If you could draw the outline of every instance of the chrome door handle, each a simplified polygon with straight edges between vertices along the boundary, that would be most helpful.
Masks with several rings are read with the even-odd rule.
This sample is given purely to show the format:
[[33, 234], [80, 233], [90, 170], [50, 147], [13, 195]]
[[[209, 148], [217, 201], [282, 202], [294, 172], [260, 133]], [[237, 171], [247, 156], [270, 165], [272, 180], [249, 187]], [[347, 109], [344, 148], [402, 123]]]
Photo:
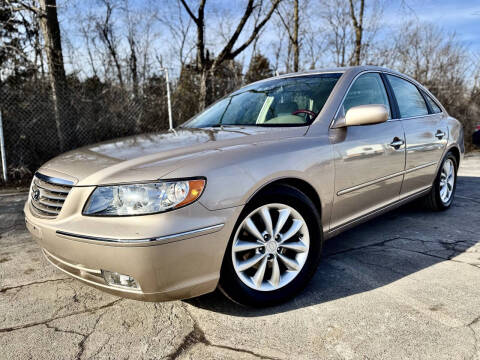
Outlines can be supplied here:
[[391, 143], [389, 145], [395, 149], [397, 150], [398, 149], [403, 145], [405, 144], [404, 140], [401, 139], [397, 137], [395, 137]]
[[436, 135], [435, 133], [435, 137], [436, 137], [440, 140], [446, 135], [445, 132], [441, 131], [442, 130], [437, 130]]

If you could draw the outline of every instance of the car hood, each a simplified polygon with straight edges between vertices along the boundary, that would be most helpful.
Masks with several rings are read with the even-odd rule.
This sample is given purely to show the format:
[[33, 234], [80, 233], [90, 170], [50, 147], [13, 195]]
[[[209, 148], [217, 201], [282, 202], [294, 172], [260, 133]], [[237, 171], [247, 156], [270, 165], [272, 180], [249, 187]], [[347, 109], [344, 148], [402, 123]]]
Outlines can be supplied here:
[[277, 139], [301, 136], [307, 132], [307, 127], [274, 128], [270, 127], [251, 127], [234, 127], [199, 129], [179, 129], [158, 133], [138, 135], [109, 141], [83, 147], [63, 154], [49, 161], [40, 168], [39, 172], [49, 176], [58, 177], [73, 181], [76, 186], [86, 186], [139, 181], [150, 181], [158, 179], [179, 168], [187, 165], [188, 161], [207, 155], [228, 151], [234, 151], [236, 147], [253, 145], [260, 142], [277, 141]]

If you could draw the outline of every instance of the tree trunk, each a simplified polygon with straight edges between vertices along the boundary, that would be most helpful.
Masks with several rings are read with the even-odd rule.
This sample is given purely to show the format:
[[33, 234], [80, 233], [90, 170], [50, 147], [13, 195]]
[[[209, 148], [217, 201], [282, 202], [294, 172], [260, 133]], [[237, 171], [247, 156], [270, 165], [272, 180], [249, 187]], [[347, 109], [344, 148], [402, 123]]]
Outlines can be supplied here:
[[353, 65], [356, 66], [360, 65], [361, 48], [362, 44], [362, 33], [361, 29], [357, 28], [355, 30], [355, 48], [354, 61]]
[[293, 45], [294, 59], [294, 72], [298, 72], [299, 70], [299, 38], [298, 40], [299, 34], [299, 0], [294, 0], [294, 29], [292, 47]]
[[365, 0], [360, 0], [360, 12], [358, 18], [355, 13], [355, 9], [354, 7], [353, 0], [350, 0], [350, 14], [352, 19], [355, 35], [355, 44], [353, 60], [352, 65], [356, 66], [360, 65], [361, 61], [362, 36], [363, 34], [363, 19]]
[[117, 71], [117, 76], [122, 90], [125, 89], [122, 72], [122, 68], [120, 62], [119, 56], [117, 50], [117, 45], [114, 37], [113, 30], [111, 23], [111, 19], [113, 11], [113, 7], [110, 1], [104, 1], [106, 8], [106, 12], [105, 19], [103, 23], [97, 23], [97, 25], [101, 39], [104, 43], [114, 63], [115, 67]]
[[67, 102], [67, 88], [61, 43], [61, 37], [59, 24], [57, 14], [56, 0], [40, 0], [40, 5], [42, 12], [40, 15], [40, 22], [45, 44], [45, 48], [49, 70], [49, 77], [52, 93], [52, 97], [54, 108], [54, 114], [60, 150], [65, 150], [65, 142], [64, 123], [67, 117], [64, 114]]
[[139, 82], [138, 75], [137, 60], [137, 56], [135, 46], [135, 41], [132, 36], [129, 40], [130, 48], [130, 61], [129, 66], [130, 64], [131, 77], [133, 89], [133, 94], [136, 100], [138, 98], [139, 92]]
[[208, 79], [209, 71], [205, 69], [202, 69], [200, 77], [200, 81], [199, 102], [199, 111], [203, 111], [205, 109], [207, 101], [207, 95], [208, 89], [207, 91], [208, 85]]
[[215, 58], [210, 61], [208, 50], [205, 46], [205, 31], [204, 33], [205, 24], [204, 11], [206, 0], [200, 0], [198, 8], [197, 15], [194, 14], [185, 0], [179, 0], [188, 14], [195, 23], [197, 28], [196, 55], [196, 67], [200, 75], [199, 107], [202, 111], [211, 101], [212, 95], [212, 87], [210, 81], [213, 77], [216, 70], [227, 60], [233, 60], [242, 52], [257, 38], [260, 31], [269, 20], [279, 4], [281, 0], [273, 0], [269, 10], [262, 20], [255, 25], [250, 35], [244, 43], [239, 46], [234, 50], [234, 46], [252, 13], [255, 8], [254, 4], [254, 0], [248, 0], [244, 13], [237, 26], [234, 32], [223, 48]]
[[[131, 75], [132, 86], [133, 94], [133, 100], [135, 103], [135, 105], [138, 105], [140, 100], [139, 93], [139, 80], [138, 75], [137, 56], [133, 34], [131, 34], [128, 40], [130, 47], [130, 57], [129, 64]], [[135, 123], [134, 125], [136, 134], [141, 132], [141, 124], [142, 116], [137, 115], [135, 118]]]

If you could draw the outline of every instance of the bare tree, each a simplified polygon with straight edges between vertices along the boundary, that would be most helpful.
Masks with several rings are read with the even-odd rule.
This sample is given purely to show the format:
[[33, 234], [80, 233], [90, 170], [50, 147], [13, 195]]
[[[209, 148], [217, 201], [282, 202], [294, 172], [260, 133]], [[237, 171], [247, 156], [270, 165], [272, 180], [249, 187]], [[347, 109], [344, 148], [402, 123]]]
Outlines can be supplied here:
[[354, 30], [355, 36], [355, 43], [353, 60], [350, 65], [356, 66], [360, 65], [361, 61], [362, 40], [363, 32], [363, 22], [364, 16], [365, 0], [360, 0], [359, 8], [357, 14], [353, 0], [349, 0], [350, 10], [350, 14]]
[[104, 19], [97, 18], [96, 23], [96, 28], [100, 38], [107, 50], [109, 55], [113, 61], [115, 66], [118, 80], [122, 89], [125, 87], [122, 72], [122, 68], [117, 48], [118, 46], [118, 41], [114, 33], [112, 21], [112, 17], [114, 6], [111, 0], [101, 0], [105, 6], [106, 10]]
[[[480, 115], [480, 103], [474, 81], [475, 77], [471, 77], [466, 74], [475, 74], [473, 65], [466, 49], [457, 39], [455, 35], [446, 33], [442, 29], [431, 24], [423, 24], [416, 21], [408, 21], [395, 30], [394, 34], [390, 37], [384, 55], [383, 64], [396, 69], [411, 76], [426, 86], [440, 101], [451, 115], [460, 120], [464, 126], [466, 147], [471, 146], [471, 136], [474, 126], [474, 122]], [[474, 83], [469, 83], [467, 79], [471, 79]], [[379, 61], [383, 60], [379, 57]]]
[[383, 0], [372, 0], [367, 3], [365, 0], [349, 0], [348, 2], [343, 0], [324, 0], [325, 6], [323, 6], [319, 16], [323, 21], [319, 22], [323, 27], [322, 32], [328, 45], [326, 52], [331, 52], [333, 56], [332, 61], [336, 66], [359, 65], [363, 63], [368, 63], [370, 59], [377, 63], [376, 55], [379, 50], [377, 46], [379, 43], [376, 38], [381, 27], [382, 23], [382, 17], [385, 1]]
[[[278, 74], [283, 70], [281, 65], [284, 60], [283, 58], [285, 54], [285, 45], [289, 43], [288, 37], [283, 30], [284, 29], [283, 25], [278, 17], [274, 17], [276, 18], [272, 19], [270, 32], [271, 31], [276, 34], [276, 40], [267, 42], [262, 46], [265, 50], [265, 54], [270, 54], [269, 58], [271, 62], [272, 69], [274, 74]], [[285, 62], [286, 66], [289, 63]], [[254, 55], [252, 52], [252, 57]]]
[[[31, 31], [33, 35], [33, 41], [31, 45], [33, 49], [34, 53], [34, 58], [33, 62], [34, 66], [39, 68], [41, 77], [43, 78], [45, 73], [44, 55], [42, 49], [42, 45], [40, 23], [37, 16], [32, 16], [31, 19], [32, 29]], [[37, 72], [35, 72], [35, 77], [37, 77]]]
[[188, 61], [195, 47], [195, 43], [190, 41], [192, 26], [192, 19], [189, 15], [184, 13], [184, 9], [180, 0], [176, 0], [173, 6], [170, 7], [167, 12], [168, 16], [163, 16], [157, 15], [157, 20], [165, 26], [172, 41], [169, 42], [172, 51], [177, 58], [180, 64], [180, 68], [183, 68]]
[[195, 24], [197, 29], [196, 56], [196, 66], [201, 76], [200, 83], [200, 108], [203, 109], [211, 100], [208, 93], [208, 82], [220, 65], [222, 65], [225, 61], [232, 60], [248, 47], [255, 39], [260, 31], [270, 19], [273, 13], [278, 6], [281, 0], [273, 0], [270, 8], [260, 22], [254, 26], [248, 38], [239, 46], [235, 50], [234, 48], [251, 15], [260, 4], [252, 0], [248, 0], [247, 5], [240, 20], [231, 36], [217, 56], [211, 59], [209, 52], [205, 45], [205, 8], [206, 0], [201, 0], [195, 15], [185, 0], [180, 1]]
[[[10, 10], [18, 14], [25, 26], [24, 31], [28, 37], [34, 54], [33, 58], [33, 62], [30, 62], [32, 58], [23, 53], [24, 59], [29, 61], [33, 67], [37, 66], [37, 61], [40, 61], [40, 68], [43, 75], [43, 58], [42, 49], [46, 56], [49, 71], [48, 76], [53, 107], [53, 112], [59, 149], [62, 151], [66, 149], [67, 138], [66, 127], [66, 122], [68, 118], [66, 115], [69, 95], [65, 71], [61, 40], [61, 33], [58, 18], [56, 0], [39, 0], [39, 6], [33, 1], [6, 0], [6, 4], [10, 5]], [[43, 44], [40, 38], [40, 29], [43, 37]], [[17, 41], [16, 45], [21, 45]], [[10, 44], [4, 44], [5, 47]]]
[[125, 20], [127, 27], [127, 40], [129, 48], [130, 56], [129, 54], [128, 64], [134, 98], [138, 98], [139, 93], [138, 60], [138, 50], [136, 28], [134, 24], [138, 19], [132, 19], [133, 15], [131, 10], [129, 6], [128, 0], [124, 0], [124, 6], [123, 11], [125, 15]]
[[294, 71], [297, 72], [299, 71], [299, 58], [300, 54], [299, 31], [299, 0], [294, 0], [294, 4], [293, 7], [294, 11], [293, 22], [293, 31], [292, 42], [294, 62]]
[[137, 53], [137, 47], [135, 37], [133, 33], [133, 30], [129, 30], [128, 39], [129, 49], [130, 47], [129, 67], [133, 89], [133, 94], [136, 99], [139, 94], [139, 81], [138, 76]]
[[66, 107], [67, 88], [66, 79], [61, 42], [61, 36], [57, 13], [57, 9], [56, 0], [40, 0], [40, 9], [36, 11], [40, 18], [40, 23], [42, 31], [49, 70], [49, 77], [52, 90], [52, 96], [54, 108], [54, 113], [60, 150], [65, 150], [65, 145], [64, 122], [67, 118], [63, 113]]
[[349, 12], [344, 0], [328, 0], [325, 4], [321, 11], [320, 16], [323, 21], [325, 31], [324, 31], [327, 44], [327, 53], [330, 52], [333, 58], [332, 61], [335, 66], [346, 66], [349, 56], [349, 49], [351, 33], [351, 22], [349, 18]]
[[94, 40], [91, 36], [92, 30], [93, 30], [91, 24], [91, 17], [86, 18], [88, 19], [82, 19], [81, 22], [80, 27], [80, 31], [85, 42], [85, 49], [86, 49], [92, 73], [95, 77], [98, 77], [98, 71], [96, 66], [95, 61], [94, 55], [92, 51], [92, 42], [94, 42]]
[[152, 47], [152, 43], [155, 36], [152, 32], [153, 27], [155, 22], [157, 18], [157, 12], [154, 10], [147, 14], [145, 19], [144, 24], [140, 31], [143, 36], [140, 38], [139, 53], [140, 57], [142, 60], [140, 75], [141, 81], [145, 81], [149, 75], [150, 75], [153, 61]]
[[[276, 11], [280, 20], [284, 27], [284, 29], [287, 33], [289, 40], [289, 50], [293, 52], [293, 71], [298, 72], [299, 70], [300, 49], [299, 28], [299, 0], [293, 0], [289, 3], [286, 3], [286, 6], [283, 8], [279, 6]], [[289, 71], [289, 62], [287, 59], [287, 71]], [[286, 57], [289, 59], [289, 56]]]
[[[41, 47], [36, 43], [39, 36], [38, 22], [35, 21], [36, 17], [19, 10], [20, 4], [12, 0], [0, 2], [0, 20], [3, 24], [0, 28], [0, 82], [4, 75], [10, 75], [14, 68], [16, 72], [26, 67], [35, 66], [37, 63], [37, 57], [41, 52]], [[28, 55], [29, 50], [29, 46], [35, 52], [33, 64]]]
[[326, 52], [327, 44], [325, 37], [318, 37], [318, 32], [311, 31], [306, 33], [304, 39], [302, 48], [304, 49], [305, 57], [304, 66], [307, 66], [311, 70], [315, 69], [321, 62]]

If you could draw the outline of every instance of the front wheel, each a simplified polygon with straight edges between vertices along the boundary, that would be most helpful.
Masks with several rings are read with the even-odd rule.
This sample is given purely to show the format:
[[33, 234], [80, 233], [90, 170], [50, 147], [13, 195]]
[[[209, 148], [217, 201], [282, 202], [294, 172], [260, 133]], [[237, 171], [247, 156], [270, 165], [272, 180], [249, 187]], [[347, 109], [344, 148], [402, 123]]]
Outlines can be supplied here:
[[230, 240], [224, 260], [220, 282], [220, 289], [230, 298], [236, 302], [246, 305], [259, 307], [268, 306], [282, 302], [292, 297], [304, 287], [313, 274], [318, 263], [321, 247], [320, 217], [312, 201], [301, 192], [294, 188], [287, 186], [280, 186], [267, 191], [247, 205], [239, 219]]
[[448, 209], [452, 205], [456, 187], [458, 165], [456, 157], [454, 156], [452, 152], [448, 152], [443, 161], [437, 175], [430, 192], [425, 199], [427, 206], [434, 211], [440, 211]]

